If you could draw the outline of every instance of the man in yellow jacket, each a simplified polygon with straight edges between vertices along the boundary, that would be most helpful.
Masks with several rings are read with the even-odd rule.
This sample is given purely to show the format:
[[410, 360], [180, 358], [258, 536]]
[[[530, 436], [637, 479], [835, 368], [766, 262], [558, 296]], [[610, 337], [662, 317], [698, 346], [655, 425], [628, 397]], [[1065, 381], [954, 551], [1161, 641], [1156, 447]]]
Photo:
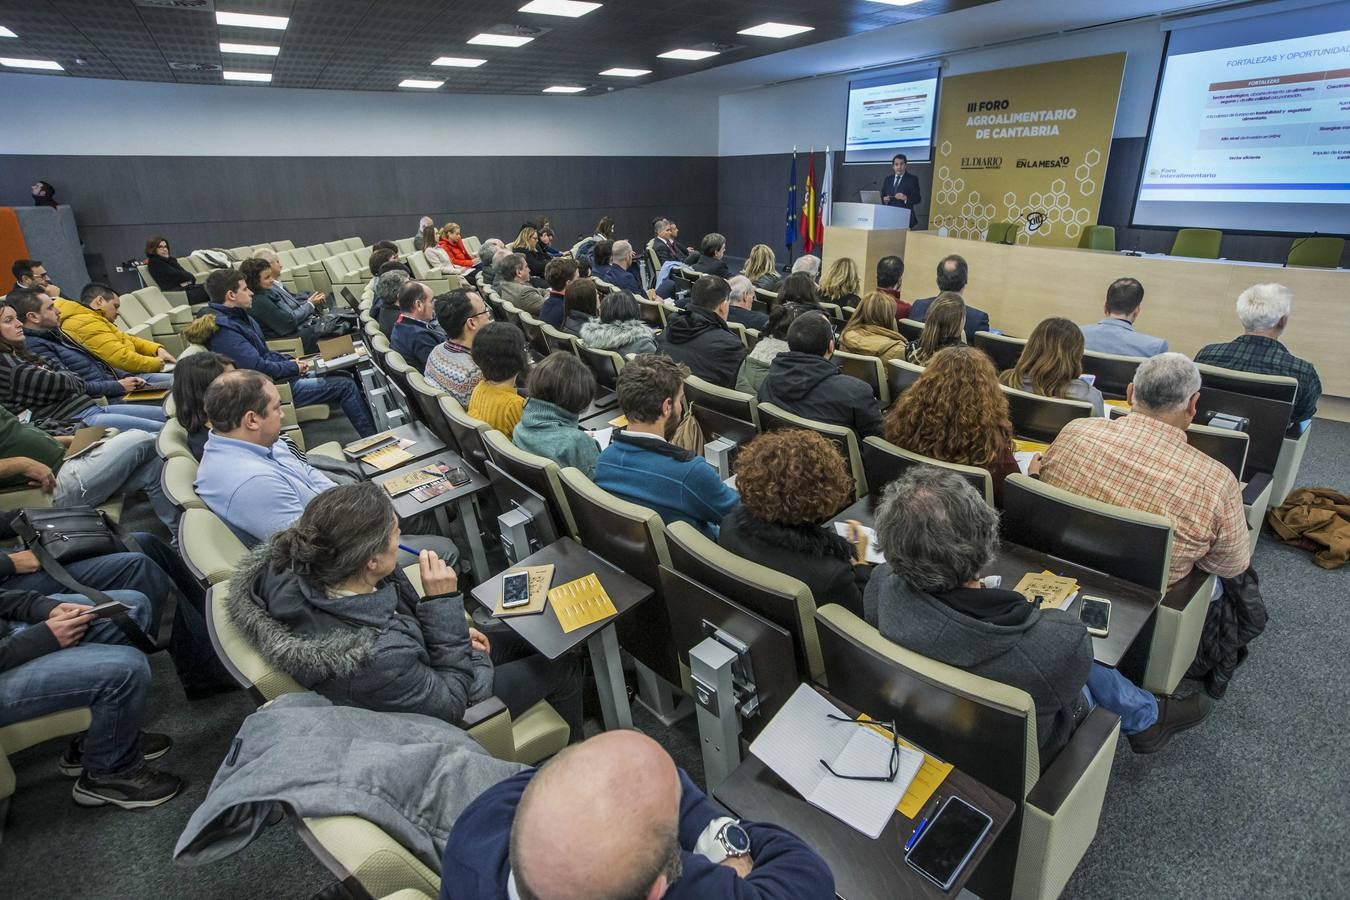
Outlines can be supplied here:
[[176, 358], [158, 343], [131, 335], [119, 329], [115, 323], [120, 305], [120, 296], [106, 284], [92, 283], [81, 292], [79, 303], [63, 299], [54, 301], [60, 313], [61, 329], [82, 345], [92, 354], [113, 368], [137, 375], [161, 372], [165, 364], [176, 363]]

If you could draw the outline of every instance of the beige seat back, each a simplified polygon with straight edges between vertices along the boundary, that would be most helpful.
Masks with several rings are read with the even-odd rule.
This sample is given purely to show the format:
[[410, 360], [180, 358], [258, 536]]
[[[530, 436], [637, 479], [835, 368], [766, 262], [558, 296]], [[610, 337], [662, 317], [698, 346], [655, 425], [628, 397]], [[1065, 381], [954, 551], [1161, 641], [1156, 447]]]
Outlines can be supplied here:
[[990, 506], [994, 505], [993, 481], [990, 471], [984, 468], [945, 462], [918, 454], [895, 445], [878, 436], [868, 436], [863, 442], [861, 450], [862, 460], [870, 489], [875, 495], [914, 466], [925, 465], [951, 470], [969, 482], [980, 492]]
[[836, 349], [832, 357], [839, 365], [843, 373], [867, 383], [883, 408], [890, 405], [890, 394], [884, 363], [879, 357], [848, 352]]

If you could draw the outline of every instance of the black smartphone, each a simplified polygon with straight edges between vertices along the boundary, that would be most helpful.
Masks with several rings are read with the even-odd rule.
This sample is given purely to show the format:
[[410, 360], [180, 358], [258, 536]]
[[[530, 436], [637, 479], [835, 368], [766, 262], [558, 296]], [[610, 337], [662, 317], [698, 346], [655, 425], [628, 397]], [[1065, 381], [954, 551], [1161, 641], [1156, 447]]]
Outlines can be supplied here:
[[119, 601], [109, 601], [109, 602], [97, 605], [91, 608], [89, 612], [93, 613], [96, 618], [103, 618], [112, 616], [121, 613], [126, 613], [130, 611], [130, 607]]
[[992, 826], [991, 817], [958, 797], [949, 797], [906, 854], [908, 864], [945, 891], [954, 884], [961, 871]]
[[455, 467], [446, 472], [445, 476], [453, 486], [459, 486], [469, 482], [471, 479], [468, 473], [462, 467]]
[[529, 577], [527, 572], [507, 573], [503, 579], [503, 590], [502, 609], [509, 609], [525, 605], [530, 602], [529, 589]]

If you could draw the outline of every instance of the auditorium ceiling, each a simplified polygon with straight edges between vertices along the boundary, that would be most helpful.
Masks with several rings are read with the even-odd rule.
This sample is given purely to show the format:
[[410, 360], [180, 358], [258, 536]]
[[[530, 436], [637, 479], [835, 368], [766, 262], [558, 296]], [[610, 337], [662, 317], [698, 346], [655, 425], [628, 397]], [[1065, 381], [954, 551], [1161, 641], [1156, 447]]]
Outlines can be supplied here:
[[[607, 0], [577, 18], [522, 10], [530, 0], [61, 0], [0, 0], [0, 72], [34, 72], [63, 76], [201, 84], [238, 83], [291, 88], [388, 91], [408, 79], [440, 85], [423, 89], [459, 92], [535, 94], [552, 87], [583, 89], [572, 93], [594, 94], [670, 79], [787, 50], [987, 4], [993, 0]], [[218, 23], [217, 12], [285, 18], [284, 28]], [[813, 29], [782, 38], [738, 33], [767, 22]], [[672, 50], [703, 58], [661, 58]], [[459, 59], [458, 65], [432, 65], [443, 56]], [[573, 12], [595, 4], [562, 4]], [[600, 74], [617, 68], [631, 74]]]

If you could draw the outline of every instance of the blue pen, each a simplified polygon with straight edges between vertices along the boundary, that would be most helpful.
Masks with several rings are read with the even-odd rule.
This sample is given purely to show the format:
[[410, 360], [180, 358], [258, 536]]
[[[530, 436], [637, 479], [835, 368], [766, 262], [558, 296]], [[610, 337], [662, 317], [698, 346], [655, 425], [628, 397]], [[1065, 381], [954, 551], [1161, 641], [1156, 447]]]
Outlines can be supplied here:
[[420, 556], [420, 551], [402, 544], [398, 544], [398, 548], [415, 556]]
[[906, 843], [904, 850], [907, 852], [912, 848], [925, 829], [930, 819], [935, 813], [941, 801], [940, 797], [935, 796], [923, 813], [916, 828]]

